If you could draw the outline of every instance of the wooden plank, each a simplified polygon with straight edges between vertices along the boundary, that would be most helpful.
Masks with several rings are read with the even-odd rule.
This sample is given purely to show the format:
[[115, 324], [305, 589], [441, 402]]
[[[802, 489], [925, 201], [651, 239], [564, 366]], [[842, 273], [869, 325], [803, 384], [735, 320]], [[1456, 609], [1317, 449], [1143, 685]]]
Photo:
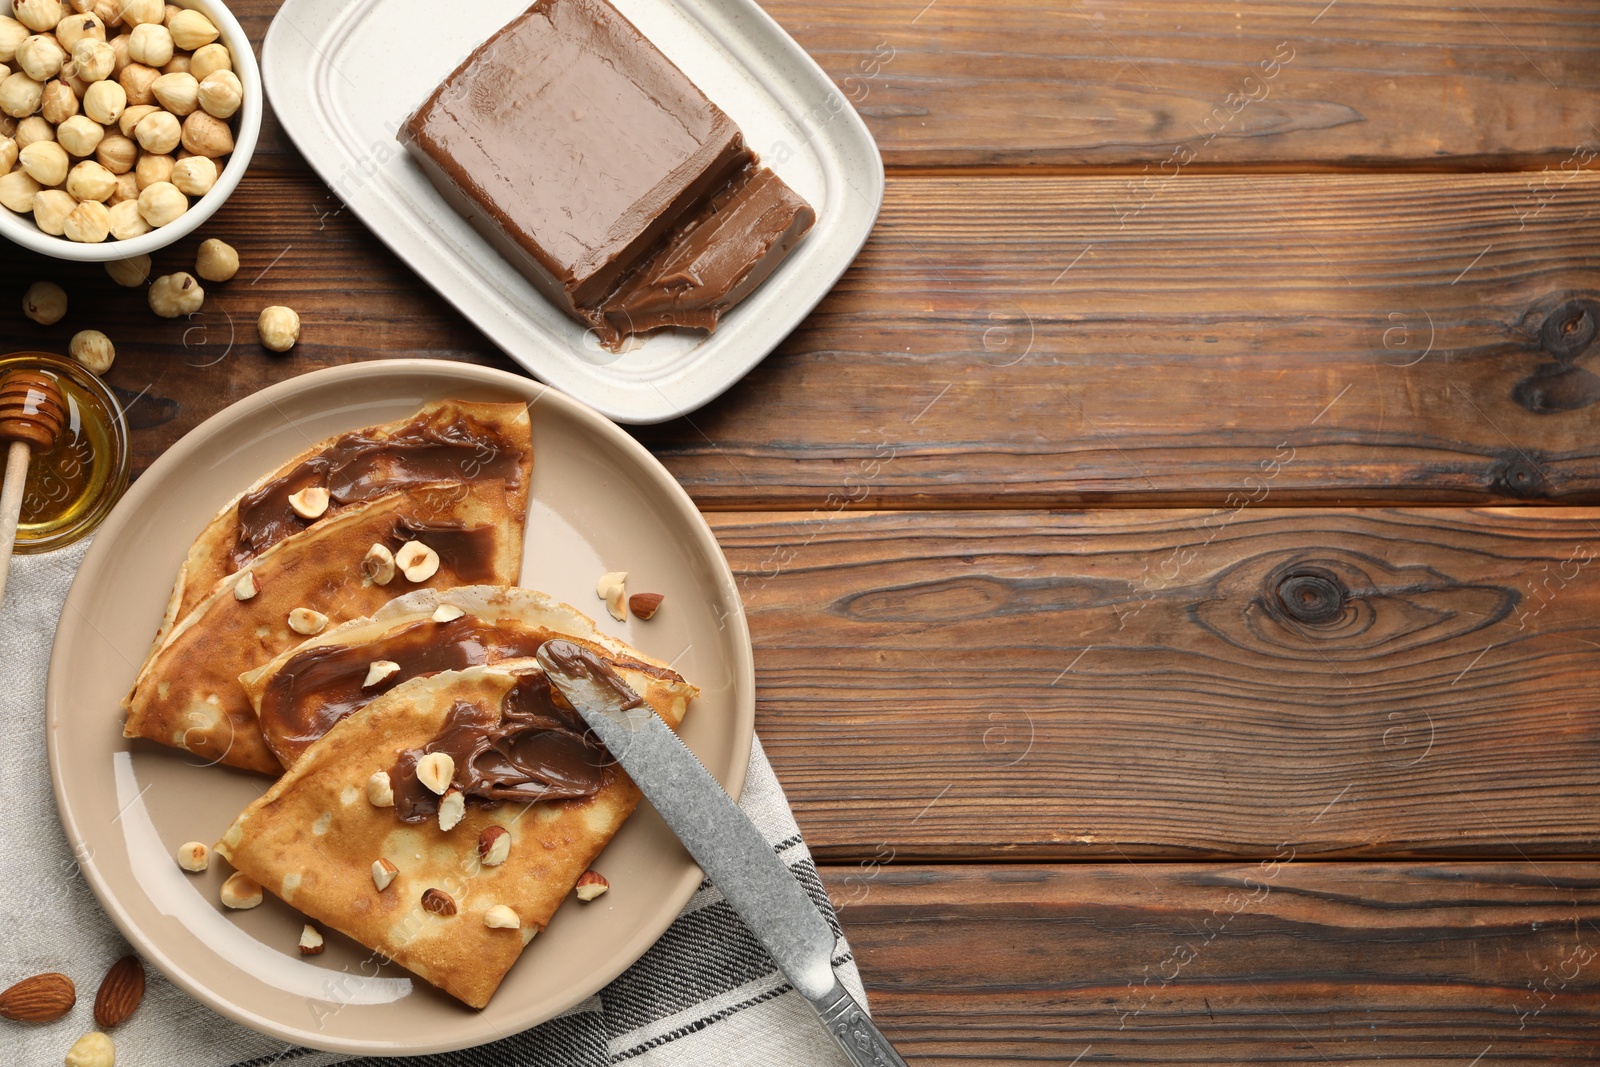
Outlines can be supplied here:
[[1592, 509], [1270, 509], [1270, 473], [1258, 502], [1215, 511], [976, 512], [713, 516], [751, 621], [758, 673], [758, 729], [815, 853], [828, 862], [855, 862], [889, 851], [904, 860], [1268, 856], [1285, 840], [1306, 856], [1596, 856], [1600, 847], [1600, 512]]
[[869, 990], [875, 1017], [914, 1064], [1344, 1064], [1375, 1061], [1407, 1065], [1590, 1064], [1600, 1055], [1600, 881], [1586, 864], [1308, 864], [1285, 851], [1278, 860], [1243, 866], [1140, 864], [1052, 866], [822, 868]]
[[827, 70], [866, 119], [890, 165], [939, 166], [1084, 164], [1156, 169], [1163, 160], [1197, 166], [1286, 163], [1344, 166], [1557, 165], [1579, 145], [1600, 141], [1590, 124], [1600, 102], [1600, 25], [1586, 8], [1551, 0], [1449, 7], [1418, 0], [1226, 4], [1188, 0], [1072, 0], [1010, 5], [968, 1], [770, 0], [765, 6]]
[[[1599, 343], [1589, 339], [1600, 296], [1600, 174], [1582, 174], [1531, 199], [1524, 176], [1181, 177], [1130, 196], [1126, 180], [1106, 178], [922, 178], [891, 181], [883, 216], [862, 257], [801, 329], [721, 401], [679, 422], [640, 434], [705, 507], [961, 506], [1055, 506], [1085, 503], [1220, 503], [1281, 447], [1296, 457], [1275, 483], [1275, 502], [1389, 502], [1548, 499], [1574, 503], [1600, 502], [1600, 446], [1591, 430]], [[1552, 318], [1580, 332], [1548, 340], [1541, 332]]]
[[[1581, 175], [1531, 201], [1523, 177], [1183, 177], [1122, 226], [1114, 212], [1126, 190], [1117, 178], [904, 179], [891, 182], [884, 216], [861, 258], [800, 329], [731, 393], [683, 420], [638, 432], [705, 508], [765, 508], [1067, 505], [1094, 502], [1220, 505], [1282, 447], [1296, 455], [1274, 484], [1274, 503], [1523, 500], [1600, 503], [1600, 444], [1591, 431], [1595, 343], [1557, 358], [1540, 338], [1548, 312], [1600, 295], [1600, 176]], [[0, 325], [10, 345], [64, 348], [75, 329], [108, 327], [121, 353], [109, 379], [145, 406], [134, 442], [140, 468], [203, 417], [264, 385], [317, 367], [382, 356], [435, 356], [513, 367], [474, 328], [427, 289], [311, 176], [253, 175], [201, 236], [221, 236], [239, 246], [244, 266], [194, 321], [161, 321], [143, 311], [140, 293], [115, 289], [99, 270], [20, 252], [0, 262]], [[260, 307], [293, 305], [307, 323], [300, 346], [285, 357], [268, 355], [254, 343], [251, 324]], [[21, 291], [38, 276], [64, 280], [75, 298], [67, 320], [45, 329], [20, 316]], [[1569, 371], [1550, 392], [1575, 410], [1528, 411], [1517, 390], [1547, 363]], [[157, 257], [160, 272], [191, 264], [194, 237]]]

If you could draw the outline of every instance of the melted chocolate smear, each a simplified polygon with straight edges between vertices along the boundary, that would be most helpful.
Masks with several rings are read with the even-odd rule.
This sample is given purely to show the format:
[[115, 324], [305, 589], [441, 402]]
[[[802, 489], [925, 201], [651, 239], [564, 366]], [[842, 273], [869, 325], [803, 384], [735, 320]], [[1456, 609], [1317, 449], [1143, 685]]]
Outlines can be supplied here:
[[242, 497], [238, 505], [239, 535], [229, 559], [235, 570], [284, 538], [310, 525], [294, 513], [288, 497], [310, 486], [326, 487], [336, 505], [360, 503], [394, 491], [418, 485], [459, 483], [495, 479], [509, 482], [519, 474], [518, 455], [496, 435], [470, 420], [458, 418], [441, 426], [419, 418], [381, 441], [361, 430], [343, 435], [321, 453], [296, 466], [290, 473]]
[[[357, 646], [331, 645], [305, 650], [288, 659], [263, 692], [260, 713], [262, 731], [270, 748], [287, 766], [337, 722], [370, 703], [373, 699], [410, 678], [534, 655], [548, 637], [545, 631], [524, 628], [507, 621], [492, 624], [470, 614], [443, 624], [424, 619], [378, 640]], [[401, 669], [369, 688], [363, 684], [372, 661], [394, 661]]]
[[456, 763], [452, 787], [460, 790], [469, 801], [488, 805], [512, 800], [526, 803], [591, 797], [605, 784], [607, 767], [612, 764], [608, 751], [593, 738], [578, 713], [559, 705], [543, 672], [530, 672], [521, 676], [502, 701], [498, 723], [490, 711], [471, 702], [456, 702], [441, 733], [420, 750], [403, 751], [389, 772], [395, 797], [396, 814], [405, 823], [420, 823], [438, 814], [439, 798], [419, 782], [414, 767], [423, 754], [447, 752]]

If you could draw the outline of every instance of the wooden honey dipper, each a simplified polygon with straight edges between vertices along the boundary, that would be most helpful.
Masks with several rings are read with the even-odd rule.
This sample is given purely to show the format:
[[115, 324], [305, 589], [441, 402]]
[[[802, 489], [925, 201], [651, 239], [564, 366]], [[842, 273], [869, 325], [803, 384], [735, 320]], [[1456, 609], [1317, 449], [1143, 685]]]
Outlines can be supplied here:
[[2, 603], [20, 517], [28, 468], [33, 455], [49, 451], [57, 441], [66, 419], [66, 404], [59, 384], [51, 373], [30, 370], [14, 370], [0, 380], [0, 443], [8, 442], [3, 487], [0, 491], [0, 599]]

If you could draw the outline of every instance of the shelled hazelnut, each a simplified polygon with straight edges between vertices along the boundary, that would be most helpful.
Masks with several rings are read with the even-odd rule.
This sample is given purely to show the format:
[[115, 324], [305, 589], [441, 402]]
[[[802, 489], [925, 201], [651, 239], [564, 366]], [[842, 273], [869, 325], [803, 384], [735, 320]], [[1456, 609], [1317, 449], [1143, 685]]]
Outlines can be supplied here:
[[[244, 88], [217, 27], [203, 12], [149, 0], [13, 0], [0, 18], [0, 206], [19, 214], [32, 214], [41, 231], [84, 242], [110, 237], [125, 240], [172, 222], [213, 189], [235, 144], [231, 121], [244, 103]], [[137, 208], [121, 207], [137, 199]]]

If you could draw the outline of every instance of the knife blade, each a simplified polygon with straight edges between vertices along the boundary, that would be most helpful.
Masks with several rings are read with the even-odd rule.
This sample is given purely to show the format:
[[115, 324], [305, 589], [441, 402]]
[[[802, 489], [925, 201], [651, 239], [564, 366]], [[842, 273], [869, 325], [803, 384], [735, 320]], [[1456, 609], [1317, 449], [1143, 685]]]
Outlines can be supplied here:
[[905, 1062], [839, 980], [831, 964], [836, 936], [811, 899], [757, 829], [681, 740], [606, 663], [581, 646], [559, 639], [545, 642], [535, 655], [550, 680], [619, 762], [797, 990], [805, 996], [851, 1061], [859, 1067], [906, 1067]]

